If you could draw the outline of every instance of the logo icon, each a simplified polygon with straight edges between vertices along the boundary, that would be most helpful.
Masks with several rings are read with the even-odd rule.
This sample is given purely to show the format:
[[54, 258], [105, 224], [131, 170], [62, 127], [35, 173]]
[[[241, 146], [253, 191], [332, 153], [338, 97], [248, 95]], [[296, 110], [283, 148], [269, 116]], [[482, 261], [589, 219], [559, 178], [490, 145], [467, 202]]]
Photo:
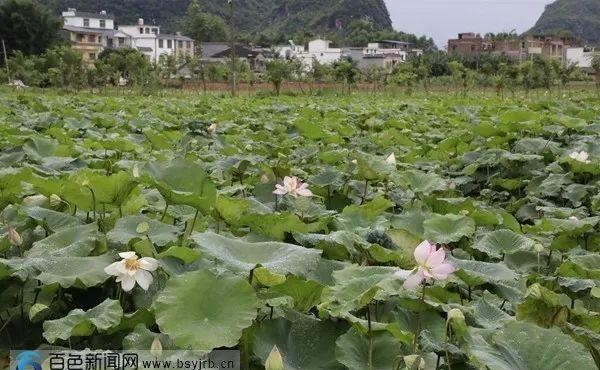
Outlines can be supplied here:
[[41, 358], [39, 353], [35, 351], [23, 351], [16, 356], [16, 370], [29, 370], [28, 367], [30, 367], [34, 370], [43, 370], [40, 364]]

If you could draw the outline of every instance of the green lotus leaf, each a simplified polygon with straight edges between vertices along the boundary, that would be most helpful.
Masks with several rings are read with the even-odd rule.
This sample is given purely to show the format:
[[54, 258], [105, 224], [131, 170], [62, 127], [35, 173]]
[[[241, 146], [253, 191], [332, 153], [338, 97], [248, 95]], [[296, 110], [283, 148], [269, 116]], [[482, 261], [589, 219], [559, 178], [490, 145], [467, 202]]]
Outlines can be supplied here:
[[55, 232], [63, 228], [75, 227], [82, 223], [75, 217], [67, 214], [36, 206], [32, 206], [30, 207], [23, 207], [22, 210], [27, 216], [37, 221], [41, 226], [50, 231]]
[[376, 226], [373, 224], [379, 224], [387, 222], [381, 218], [381, 217], [385, 211], [393, 206], [392, 202], [380, 196], [379, 196], [371, 201], [362, 205], [351, 205], [346, 207], [337, 217], [335, 221], [338, 229], [353, 231], [359, 228], [370, 228]]
[[285, 282], [276, 285], [269, 289], [269, 293], [279, 293], [291, 297], [294, 302], [294, 307], [297, 311], [306, 313], [313, 307], [317, 306], [321, 301], [321, 297], [324, 287], [322, 284], [311, 280], [304, 280], [292, 275], [285, 280]]
[[490, 303], [490, 299], [492, 299], [493, 295], [487, 291], [473, 304], [473, 308], [471, 315], [476, 324], [487, 329], [498, 329], [504, 326], [505, 323], [515, 319], [497, 306]]
[[487, 234], [473, 245], [472, 248], [485, 253], [490, 257], [499, 258], [506, 254], [511, 254], [520, 251], [532, 250], [534, 244], [533, 240], [509, 230], [497, 230]]
[[375, 156], [365, 153], [357, 153], [356, 158], [358, 169], [358, 177], [363, 180], [372, 181], [378, 180], [387, 177], [395, 171], [395, 166], [386, 162], [385, 158]]
[[372, 359], [371, 368], [369, 365], [369, 340], [367, 336], [352, 327], [347, 333], [339, 337], [336, 342], [336, 359], [350, 370], [362, 370], [366, 369], [381, 370], [385, 370], [392, 369], [397, 363], [397, 357], [402, 354], [400, 343], [392, 334], [386, 331], [377, 331], [373, 332], [372, 343]]
[[123, 338], [123, 350], [142, 350], [146, 351], [150, 350], [152, 344], [157, 337], [160, 342], [162, 349], [170, 351], [178, 349], [173, 343], [170, 337], [164, 334], [151, 332], [144, 324], [137, 324], [133, 331]]
[[319, 305], [319, 309], [328, 312], [331, 316], [338, 317], [343, 316], [351, 312], [362, 308], [374, 300], [385, 300], [391, 296], [397, 295], [401, 288], [402, 282], [393, 275], [398, 270], [397, 268], [378, 266], [360, 266], [352, 265], [341, 270], [333, 272], [333, 277], [335, 284], [324, 291], [322, 298], [323, 302]]
[[26, 257], [69, 256], [76, 256], [83, 257], [88, 255], [96, 249], [103, 249], [102, 244], [104, 243], [103, 236], [99, 233], [97, 224], [93, 223], [87, 225], [77, 226], [70, 228], [65, 228], [50, 236], [34, 243], [31, 249], [26, 252]]
[[396, 176], [399, 181], [413, 191], [413, 192], [427, 195], [433, 192], [443, 190], [446, 188], [446, 184], [443, 179], [434, 173], [427, 173], [416, 170], [410, 170], [408, 171], [404, 171]]
[[[236, 345], [242, 334], [242, 330], [250, 326], [257, 314], [258, 300], [254, 291], [247, 281], [243, 278], [230, 276], [217, 276], [206, 270], [200, 270], [187, 273], [171, 278], [165, 287], [156, 297], [153, 307], [157, 323], [162, 333], [169, 335], [178, 347], [204, 351], [222, 347], [232, 347]], [[178, 302], [183, 304], [173, 304]]]
[[494, 330], [486, 339], [478, 336], [470, 341], [469, 352], [481, 365], [493, 370], [527, 370], [531, 369], [558, 370], [588, 370], [597, 369], [590, 354], [582, 345], [563, 333], [557, 328], [545, 329], [530, 323], [517, 321], [508, 323], [503, 329]]
[[123, 311], [118, 301], [108, 299], [97, 306], [87, 311], [79, 309], [72, 310], [64, 317], [54, 320], [48, 320], [44, 322], [43, 327], [44, 331], [42, 336], [50, 343], [55, 343], [58, 339], [67, 340], [72, 337], [79, 337], [90, 336], [96, 329], [99, 331], [105, 331], [119, 324], [123, 315]]
[[450, 214], [444, 215], [436, 214], [423, 222], [424, 236], [426, 239], [436, 243], [445, 243], [445, 244], [458, 241], [464, 237], [469, 237], [475, 233], [475, 222], [470, 218], [466, 216]]
[[60, 257], [50, 259], [47, 263], [40, 267], [41, 273], [35, 278], [45, 284], [50, 284], [57, 283], [64, 288], [75, 287], [82, 288], [86, 288], [98, 285], [105, 281], [110, 277], [104, 272], [104, 268], [114, 262], [110, 255], [103, 255], [91, 257]]
[[309, 271], [315, 270], [320, 259], [321, 251], [290, 244], [278, 242], [262, 242], [252, 243], [237, 239], [228, 238], [214, 233], [207, 233], [199, 234], [195, 233], [191, 238], [206, 257], [213, 259], [224, 267], [233, 272], [246, 274], [259, 265], [266, 268], [273, 273], [284, 274], [306, 275]]
[[[120, 244], [127, 245], [131, 240], [138, 239], [144, 239], [149, 238], [155, 245], [163, 246], [168, 244], [177, 240], [177, 237], [180, 232], [179, 228], [171, 225], [166, 224], [156, 220], [141, 215], [139, 216], [129, 216], [119, 219], [112, 230], [107, 235], [109, 241]], [[138, 232], [138, 226], [144, 223], [148, 224], [148, 230], [142, 233]]]
[[264, 363], [275, 344], [281, 353], [285, 370], [341, 370], [345, 368], [336, 361], [334, 353], [337, 338], [347, 329], [330, 321], [323, 321], [309, 316], [296, 313], [289, 313], [289, 320], [285, 318], [279, 318], [263, 322], [255, 332], [254, 343], [254, 352]]
[[155, 162], [147, 164], [146, 169], [150, 175], [154, 186], [157, 188], [168, 204], [185, 204], [196, 208], [204, 213], [208, 213], [211, 207], [215, 204], [216, 198], [216, 186], [209, 178], [204, 169], [198, 164], [181, 159], [177, 159], [167, 163], [163, 163]]

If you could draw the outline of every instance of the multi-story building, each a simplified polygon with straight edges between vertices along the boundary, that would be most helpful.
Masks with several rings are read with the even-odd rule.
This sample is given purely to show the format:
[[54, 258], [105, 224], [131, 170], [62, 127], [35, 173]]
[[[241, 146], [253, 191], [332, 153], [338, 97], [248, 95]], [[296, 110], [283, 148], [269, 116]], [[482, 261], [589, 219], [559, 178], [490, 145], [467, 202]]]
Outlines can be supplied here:
[[600, 49], [592, 47], [579, 47], [575, 48], [568, 48], [566, 54], [567, 62], [576, 65], [580, 68], [585, 72], [589, 74], [594, 74], [595, 72], [592, 67], [592, 58], [596, 55], [600, 54]]
[[145, 24], [143, 19], [140, 18], [137, 25], [130, 25], [118, 26], [118, 29], [131, 36], [135, 47], [148, 57], [154, 62], [158, 62], [163, 55], [190, 56], [194, 55], [195, 47], [193, 39], [182, 35], [180, 33], [174, 34], [162, 34], [160, 25], [149, 25]]
[[577, 41], [573, 38], [548, 35], [527, 35], [520, 37], [496, 38], [489, 36], [483, 37], [478, 34], [470, 33], [460, 33], [457, 39], [449, 39], [447, 51], [449, 55], [459, 55], [463, 56], [487, 54], [505, 55], [513, 59], [520, 61], [530, 59], [534, 57], [541, 57], [547, 59], [555, 59], [563, 62], [566, 61], [566, 51], [569, 47], [577, 45]]
[[64, 38], [68, 40], [72, 48], [82, 54], [85, 61], [94, 61], [104, 49], [125, 48], [136, 48], [145, 55], [153, 62], [158, 62], [162, 55], [190, 56], [194, 54], [195, 46], [192, 39], [178, 33], [173, 35], [161, 33], [160, 26], [154, 25], [145, 25], [143, 19], [139, 19], [138, 24], [130, 26], [120, 26], [116, 30], [113, 16], [104, 11], [98, 13], [80, 12], [72, 7], [62, 13], [64, 24], [62, 32]]
[[69, 8], [68, 10], [62, 13], [64, 24], [62, 31], [63, 38], [67, 40], [73, 49], [81, 53], [84, 60], [91, 62], [96, 59], [101, 52], [106, 49], [125, 47], [132, 47], [132, 38], [128, 34], [119, 31], [114, 28], [114, 17], [105, 11], [98, 13], [80, 12], [73, 8]]

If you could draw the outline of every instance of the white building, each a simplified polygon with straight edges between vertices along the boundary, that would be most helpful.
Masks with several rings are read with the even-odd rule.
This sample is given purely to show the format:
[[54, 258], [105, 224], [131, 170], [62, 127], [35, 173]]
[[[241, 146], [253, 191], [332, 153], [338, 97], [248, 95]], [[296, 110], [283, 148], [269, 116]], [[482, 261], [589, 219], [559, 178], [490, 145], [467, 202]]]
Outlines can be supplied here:
[[98, 29], [114, 29], [114, 19], [112, 15], [108, 15], [106, 11], [102, 11], [99, 13], [79, 12], [74, 8], [70, 8], [66, 11], [62, 12], [62, 16], [64, 20], [64, 25], [67, 26]]
[[274, 47], [274, 51], [279, 57], [289, 59], [296, 59], [302, 62], [306, 69], [310, 69], [313, 65], [313, 61], [317, 61], [322, 64], [332, 64], [341, 59], [343, 55], [343, 50], [340, 48], [330, 48], [331, 41], [320, 39], [309, 41], [307, 50], [303, 45], [295, 45], [292, 40], [288, 45], [278, 46]]
[[69, 41], [72, 49], [80, 53], [85, 61], [92, 62], [96, 59], [102, 51], [106, 49], [123, 48], [128, 48], [133, 46], [131, 36], [114, 28], [114, 16], [107, 14], [105, 10], [98, 13], [80, 12], [73, 8], [69, 8], [68, 10], [62, 13], [64, 24], [61, 33], [64, 38]]
[[119, 26], [118, 29], [128, 34], [132, 37], [134, 46], [141, 52], [150, 58], [152, 62], [159, 62], [161, 55], [193, 56], [195, 48], [194, 42], [190, 37], [183, 36], [179, 33], [175, 34], [162, 34], [159, 25], [148, 25], [144, 24], [144, 20], [140, 18], [137, 25], [129, 25]]
[[592, 69], [591, 63], [593, 55], [600, 52], [600, 50], [590, 47], [578, 47], [574, 48], [568, 48], [566, 52], [566, 59], [568, 63], [572, 63], [585, 70], [591, 73]]

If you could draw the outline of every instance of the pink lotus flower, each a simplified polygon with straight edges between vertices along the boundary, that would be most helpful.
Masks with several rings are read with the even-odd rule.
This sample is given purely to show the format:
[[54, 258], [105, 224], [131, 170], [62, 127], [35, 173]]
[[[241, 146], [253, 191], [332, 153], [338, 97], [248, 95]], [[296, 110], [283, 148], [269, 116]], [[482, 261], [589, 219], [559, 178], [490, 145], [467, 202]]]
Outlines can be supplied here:
[[285, 195], [287, 194], [295, 198], [299, 196], [304, 197], [310, 197], [314, 195], [308, 188], [308, 184], [302, 182], [296, 177], [292, 177], [286, 176], [283, 181], [283, 184], [276, 184], [276, 189], [272, 194], [281, 195]]
[[[418, 265], [417, 269], [412, 271], [412, 272], [406, 279], [403, 285], [406, 290], [411, 290], [417, 287], [424, 281], [428, 279], [440, 280], [444, 280], [455, 271], [455, 267], [451, 264], [445, 261], [445, 250], [442, 248], [436, 250], [436, 246], [428, 241], [424, 241], [415, 248], [414, 257]], [[399, 271], [395, 275], [399, 277], [403, 277], [403, 271]]]
[[11, 225], [9, 225], [8, 228], [7, 232], [9, 243], [14, 246], [21, 246], [23, 242], [22, 238], [15, 228]]

